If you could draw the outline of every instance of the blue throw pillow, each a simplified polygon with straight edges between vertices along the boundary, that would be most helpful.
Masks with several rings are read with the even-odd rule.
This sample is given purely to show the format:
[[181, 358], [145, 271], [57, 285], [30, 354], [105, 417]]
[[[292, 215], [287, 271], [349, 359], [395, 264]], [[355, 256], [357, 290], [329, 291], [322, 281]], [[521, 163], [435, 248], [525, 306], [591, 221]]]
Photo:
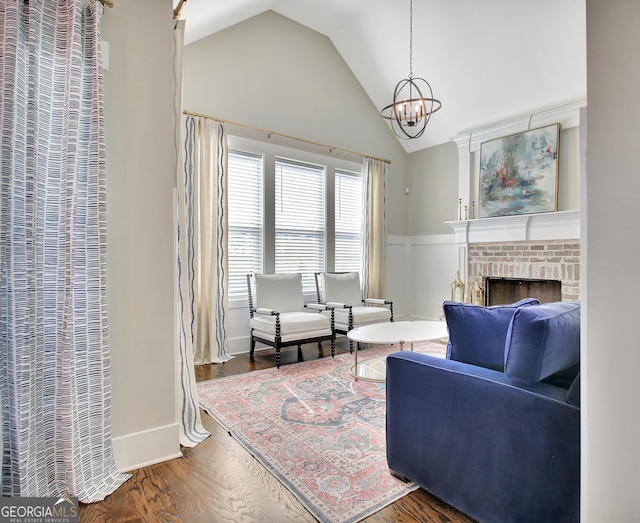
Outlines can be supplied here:
[[546, 303], [536, 307], [520, 308], [514, 315], [506, 336], [505, 349], [505, 374], [528, 383], [538, 382], [554, 374], [576, 366], [580, 361], [580, 301]]
[[452, 301], [444, 301], [443, 308], [449, 334], [449, 341], [446, 354], [449, 359], [500, 371], [504, 371], [504, 349], [507, 331], [512, 318], [517, 310], [521, 307], [527, 307], [540, 304], [537, 299], [527, 298], [510, 305], [483, 306]]

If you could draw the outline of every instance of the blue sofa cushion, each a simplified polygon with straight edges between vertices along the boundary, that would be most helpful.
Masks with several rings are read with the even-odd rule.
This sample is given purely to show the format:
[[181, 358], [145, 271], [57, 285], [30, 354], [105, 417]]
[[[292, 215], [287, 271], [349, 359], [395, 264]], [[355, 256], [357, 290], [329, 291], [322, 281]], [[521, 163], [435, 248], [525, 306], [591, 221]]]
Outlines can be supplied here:
[[580, 361], [580, 303], [576, 301], [547, 303], [534, 307], [526, 307], [516, 310], [507, 331], [505, 346], [505, 374], [510, 377], [519, 379], [526, 383], [536, 383], [554, 374], [576, 366]]
[[507, 305], [483, 306], [452, 301], [444, 301], [443, 309], [449, 333], [449, 341], [447, 349], [447, 358], [453, 360], [501, 371], [504, 371], [504, 350], [507, 331], [515, 312], [521, 307], [528, 307], [539, 304], [538, 300], [531, 298], [526, 298], [515, 303]]

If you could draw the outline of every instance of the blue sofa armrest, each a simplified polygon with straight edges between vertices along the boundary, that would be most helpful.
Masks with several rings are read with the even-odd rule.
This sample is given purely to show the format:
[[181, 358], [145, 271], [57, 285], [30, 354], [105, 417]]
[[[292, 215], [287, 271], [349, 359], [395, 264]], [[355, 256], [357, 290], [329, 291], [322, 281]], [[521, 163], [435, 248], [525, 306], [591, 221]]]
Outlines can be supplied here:
[[387, 357], [387, 457], [390, 470], [397, 475], [405, 477], [446, 502], [479, 521], [551, 521], [555, 523], [579, 521], [580, 463], [580, 409], [566, 402], [567, 390], [545, 383], [525, 384], [498, 371], [412, 352], [398, 352]]

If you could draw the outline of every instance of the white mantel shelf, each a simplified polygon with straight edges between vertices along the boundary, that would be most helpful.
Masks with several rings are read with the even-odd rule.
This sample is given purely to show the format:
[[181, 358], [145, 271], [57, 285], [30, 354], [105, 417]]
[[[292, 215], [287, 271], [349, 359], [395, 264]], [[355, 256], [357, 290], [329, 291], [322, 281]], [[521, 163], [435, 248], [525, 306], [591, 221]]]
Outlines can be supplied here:
[[445, 222], [453, 229], [456, 243], [462, 244], [486, 242], [535, 241], [570, 239], [580, 238], [580, 210], [518, 215]]

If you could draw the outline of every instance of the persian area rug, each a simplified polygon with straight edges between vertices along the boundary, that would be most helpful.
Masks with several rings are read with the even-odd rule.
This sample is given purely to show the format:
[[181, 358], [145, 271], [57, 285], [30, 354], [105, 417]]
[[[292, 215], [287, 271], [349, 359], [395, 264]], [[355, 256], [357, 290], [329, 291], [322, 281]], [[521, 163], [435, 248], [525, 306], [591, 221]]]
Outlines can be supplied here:
[[[414, 484], [405, 483], [390, 475], [386, 461], [385, 418], [385, 384], [353, 380], [349, 372], [355, 357], [347, 353], [330, 357], [206, 381], [197, 384], [200, 406], [238, 441], [287, 487], [318, 521], [332, 523], [360, 521], [417, 488]], [[414, 343], [414, 350], [444, 357], [446, 346], [433, 342]], [[398, 346], [370, 348], [359, 353], [360, 361], [398, 351]]]

